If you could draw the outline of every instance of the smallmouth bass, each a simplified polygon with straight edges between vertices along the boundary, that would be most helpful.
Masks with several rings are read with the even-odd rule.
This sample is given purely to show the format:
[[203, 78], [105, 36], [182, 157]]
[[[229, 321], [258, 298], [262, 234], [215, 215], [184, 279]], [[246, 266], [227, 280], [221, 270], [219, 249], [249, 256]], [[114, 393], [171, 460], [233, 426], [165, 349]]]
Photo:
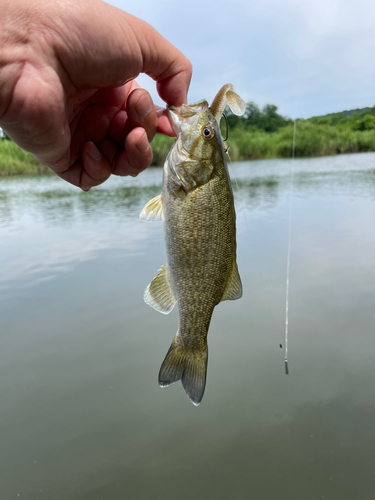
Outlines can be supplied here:
[[188, 398], [197, 406], [201, 402], [205, 389], [208, 354], [207, 337], [211, 316], [216, 305], [222, 301], [239, 299], [242, 295], [242, 286], [236, 262], [236, 235], [234, 202], [219, 124], [224, 109], [227, 103], [234, 114], [241, 115], [245, 110], [244, 102], [234, 91], [233, 85], [227, 84], [222, 87], [209, 107], [206, 100], [179, 107], [167, 106], [170, 119], [177, 137], [171, 148], [164, 165], [162, 193], [147, 203], [140, 215], [140, 219], [150, 221], [163, 220], [167, 262], [144, 291], [144, 301], [162, 314], [170, 314], [177, 301], [179, 310], [180, 325], [159, 372], [159, 386], [166, 387], [180, 379]]

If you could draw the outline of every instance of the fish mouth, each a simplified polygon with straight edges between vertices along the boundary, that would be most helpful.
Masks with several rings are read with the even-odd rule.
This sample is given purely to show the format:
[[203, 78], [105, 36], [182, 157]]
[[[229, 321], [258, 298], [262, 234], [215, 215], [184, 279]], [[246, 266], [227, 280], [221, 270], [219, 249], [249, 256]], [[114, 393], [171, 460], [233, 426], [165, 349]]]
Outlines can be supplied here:
[[201, 100], [197, 102], [189, 105], [185, 104], [179, 107], [172, 105], [168, 104], [166, 108], [174, 131], [177, 135], [181, 132], [181, 123], [182, 121], [193, 117], [199, 114], [208, 109], [208, 102], [205, 100]]
[[181, 127], [180, 126], [180, 108], [171, 105], [167, 105], [167, 110], [170, 121], [173, 129], [177, 137], [179, 135]]

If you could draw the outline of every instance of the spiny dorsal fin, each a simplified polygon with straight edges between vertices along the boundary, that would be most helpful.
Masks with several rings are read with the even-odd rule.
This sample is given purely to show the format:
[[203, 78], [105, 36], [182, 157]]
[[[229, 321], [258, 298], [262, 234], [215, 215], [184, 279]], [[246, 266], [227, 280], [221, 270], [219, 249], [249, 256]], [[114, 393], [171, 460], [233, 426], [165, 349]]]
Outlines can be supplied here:
[[242, 285], [238, 270], [236, 261], [234, 261], [232, 270], [230, 275], [221, 301], [230, 300], [236, 300], [242, 297]]
[[145, 221], [159, 221], [163, 220], [163, 207], [161, 194], [160, 194], [149, 201], [145, 206], [141, 212], [139, 216], [140, 220]]
[[143, 298], [146, 303], [147, 304], [163, 314], [169, 314], [172, 310], [176, 302], [173, 292], [168, 279], [167, 267], [164, 264], [160, 269], [158, 274], [147, 287], [145, 290]]

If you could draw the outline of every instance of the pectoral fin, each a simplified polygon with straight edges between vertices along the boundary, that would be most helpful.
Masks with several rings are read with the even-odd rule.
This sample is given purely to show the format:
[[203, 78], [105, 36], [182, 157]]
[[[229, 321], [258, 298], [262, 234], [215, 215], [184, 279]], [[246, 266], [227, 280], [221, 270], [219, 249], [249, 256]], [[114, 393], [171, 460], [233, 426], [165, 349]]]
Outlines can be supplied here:
[[242, 297], [242, 285], [238, 270], [236, 261], [234, 261], [232, 271], [230, 275], [221, 301], [230, 300], [234, 300], [238, 299]]
[[169, 314], [172, 310], [176, 302], [169, 280], [167, 270], [167, 268], [164, 264], [161, 268], [158, 274], [147, 287], [144, 293], [143, 297], [145, 302], [151, 307], [163, 314]]
[[163, 220], [163, 207], [161, 194], [160, 194], [149, 201], [143, 209], [139, 216], [140, 220], [145, 221], [159, 221]]

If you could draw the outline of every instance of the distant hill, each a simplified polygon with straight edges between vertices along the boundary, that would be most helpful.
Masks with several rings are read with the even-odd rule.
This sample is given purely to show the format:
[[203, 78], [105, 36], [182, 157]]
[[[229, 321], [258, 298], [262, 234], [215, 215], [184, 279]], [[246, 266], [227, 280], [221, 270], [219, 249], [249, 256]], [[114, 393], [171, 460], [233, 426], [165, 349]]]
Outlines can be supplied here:
[[334, 120], [346, 117], [350, 117], [357, 114], [374, 114], [375, 109], [375, 105], [374, 107], [370, 107], [360, 108], [349, 110], [345, 110], [340, 112], [325, 114], [327, 115], [322, 115], [311, 117], [314, 118], [325, 118], [323, 117], [333, 118]]
[[368, 112], [368, 111], [373, 108], [368, 107], [364, 108], [360, 108], [349, 110], [343, 110], [345, 111], [335, 113], [327, 114], [327, 116], [333, 117], [337, 115], [343, 115], [349, 117], [353, 115], [354, 114], [364, 114]]
[[316, 125], [323, 125], [337, 127], [342, 129], [344, 128], [348, 130], [358, 131], [375, 130], [375, 106], [372, 107], [360, 108], [349, 110], [345, 110], [341, 112], [327, 114], [320, 116], [316, 116], [306, 120]]

